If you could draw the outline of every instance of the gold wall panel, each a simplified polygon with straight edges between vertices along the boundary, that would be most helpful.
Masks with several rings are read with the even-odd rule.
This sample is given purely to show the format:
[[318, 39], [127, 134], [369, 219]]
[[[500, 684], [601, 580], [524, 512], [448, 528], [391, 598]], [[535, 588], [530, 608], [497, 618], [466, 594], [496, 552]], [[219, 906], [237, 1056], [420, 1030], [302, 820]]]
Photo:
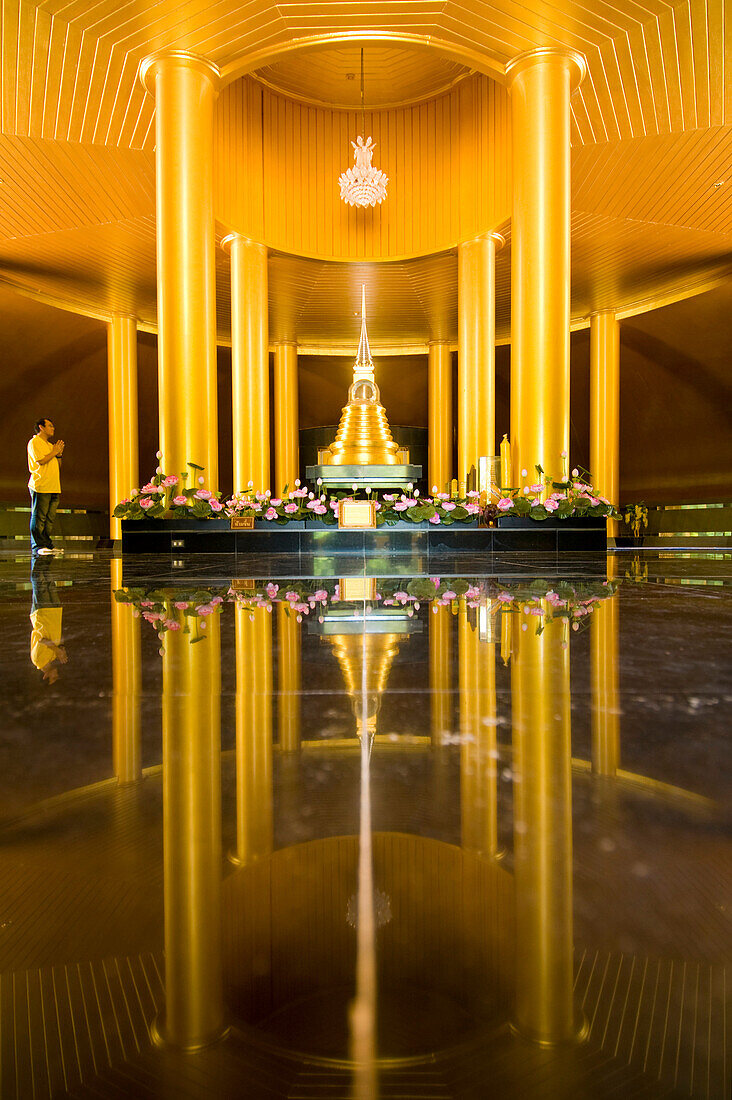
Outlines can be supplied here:
[[489, 230], [510, 214], [510, 122], [508, 94], [500, 85], [481, 75], [474, 75], [446, 94], [413, 106], [366, 113], [366, 129], [377, 145], [374, 163], [390, 177], [388, 198], [380, 207], [364, 210], [346, 206], [339, 197], [338, 176], [352, 164], [351, 141], [362, 131], [359, 111], [332, 111], [288, 99], [246, 78], [227, 87], [218, 99], [216, 118], [217, 178], [216, 217], [231, 229], [264, 242], [271, 248], [313, 256], [351, 260], [393, 258], [436, 252], [454, 246], [458, 241]]

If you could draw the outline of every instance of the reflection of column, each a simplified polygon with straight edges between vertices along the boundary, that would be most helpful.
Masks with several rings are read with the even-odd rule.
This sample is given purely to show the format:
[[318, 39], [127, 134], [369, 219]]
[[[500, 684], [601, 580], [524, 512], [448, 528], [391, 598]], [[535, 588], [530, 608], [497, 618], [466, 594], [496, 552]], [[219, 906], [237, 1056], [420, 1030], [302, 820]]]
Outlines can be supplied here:
[[479, 238], [461, 243], [458, 248], [458, 482], [465, 483], [472, 468], [478, 473], [478, 457], [495, 455], [495, 438], [495, 252], [505, 242], [499, 234], [487, 234]]
[[570, 199], [570, 94], [585, 72], [584, 60], [573, 51], [547, 47], [519, 55], [506, 66], [512, 102], [513, 164], [511, 378], [511, 441], [514, 469], [514, 486], [536, 481], [535, 463], [556, 478], [563, 469], [561, 453], [569, 451]]
[[495, 681], [495, 643], [480, 642], [479, 631], [470, 626], [468, 611], [461, 600], [459, 624], [461, 771], [460, 791], [461, 805], [462, 846], [485, 856], [495, 857], [498, 853], [496, 686]]
[[[619, 408], [620, 386], [620, 340], [619, 325], [613, 312], [601, 312], [591, 316], [590, 423], [590, 470], [595, 490], [617, 507], [619, 502]], [[608, 533], [614, 537], [617, 527], [617, 521], [608, 520]]]
[[271, 854], [273, 841], [272, 790], [272, 636], [271, 616], [264, 607], [251, 609], [237, 606], [235, 610], [236, 650], [236, 765], [237, 799], [237, 848], [230, 858], [236, 864], [245, 865]]
[[452, 731], [452, 611], [449, 605], [435, 607], [429, 615], [430, 696], [431, 704], [431, 741], [434, 748], [443, 744]]
[[122, 499], [130, 497], [139, 484], [138, 441], [137, 337], [136, 323], [133, 317], [114, 315], [108, 325], [108, 411], [110, 510], [110, 538], [121, 539], [121, 520], [113, 518], [113, 510]]
[[233, 482], [235, 491], [246, 490], [250, 480], [256, 490], [265, 491], [270, 485], [270, 418], [268, 328], [268, 279], [266, 246], [236, 234], [232, 234], [222, 240], [222, 246], [229, 249], [231, 257]]
[[183, 632], [166, 632], [163, 662], [163, 783], [166, 1007], [163, 1020], [155, 1027], [160, 1039], [183, 1049], [196, 1049], [222, 1036], [224, 1028], [221, 928], [221, 886], [220, 701], [220, 617], [215, 614], [208, 618], [204, 637], [193, 644]]
[[279, 690], [278, 695], [278, 743], [281, 750], [287, 752], [295, 752], [299, 749], [301, 728], [300, 724], [301, 656], [301, 624], [297, 622], [297, 617], [284, 603], [279, 603], [277, 607], [278, 619], [278, 640], [279, 644], [278, 667]]
[[435, 485], [440, 492], [449, 491], [452, 473], [453, 425], [452, 390], [452, 360], [448, 343], [435, 342], [429, 344], [428, 361], [428, 413], [429, 417], [428, 440], [428, 488], [430, 492]]
[[524, 1036], [542, 1043], [562, 1042], [576, 1036], [573, 991], [571, 755], [569, 650], [567, 643], [568, 626], [562, 619], [548, 624], [540, 635], [536, 633], [536, 620], [531, 620], [516, 640], [511, 669], [514, 771], [514, 853], [516, 904], [516, 1027]]
[[275, 492], [281, 496], [286, 484], [292, 491], [295, 481], [299, 476], [299, 427], [297, 346], [293, 343], [277, 343], [274, 348], [274, 421], [275, 443]]
[[144, 85], [156, 98], [156, 167], [159, 420], [163, 470], [176, 474], [187, 469], [188, 461], [205, 467], [203, 475], [207, 488], [216, 489], [218, 478], [217, 382], [214, 256], [215, 238], [213, 203], [213, 114], [218, 85], [218, 69], [204, 59], [177, 51], [153, 56], [142, 62], [141, 73]]
[[606, 776], [615, 776], [619, 765], [620, 745], [619, 722], [618, 643], [618, 596], [613, 596], [595, 605], [591, 623], [592, 742], [592, 769], [595, 774]]
[[122, 560], [111, 559], [111, 620], [113, 683], [112, 716], [114, 774], [120, 783], [131, 783], [141, 778], [141, 619], [133, 617], [133, 606], [115, 601], [114, 591], [122, 586]]

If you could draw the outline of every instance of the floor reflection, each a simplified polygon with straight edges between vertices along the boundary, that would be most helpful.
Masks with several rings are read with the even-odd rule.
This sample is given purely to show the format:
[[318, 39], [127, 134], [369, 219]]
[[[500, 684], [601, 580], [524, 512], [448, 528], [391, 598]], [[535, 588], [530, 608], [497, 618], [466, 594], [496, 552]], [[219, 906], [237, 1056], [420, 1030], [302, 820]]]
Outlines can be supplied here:
[[[1, 829], [0, 1042], [3, 1097], [90, 1096], [434, 1097], [727, 1096], [725, 964], [730, 952], [729, 843], [724, 807], [731, 672], [722, 658], [732, 636], [730, 588], [699, 583], [721, 577], [718, 561], [705, 577], [649, 559], [640, 566], [609, 556], [600, 573], [596, 561], [537, 577], [520, 561], [501, 574], [287, 576], [197, 572], [145, 573], [143, 561], [100, 560], [96, 575], [71, 562], [35, 562], [29, 586], [8, 566], [2, 598], [6, 714], [0, 786], [8, 799]], [[31, 599], [31, 667], [28, 662], [28, 587]]]

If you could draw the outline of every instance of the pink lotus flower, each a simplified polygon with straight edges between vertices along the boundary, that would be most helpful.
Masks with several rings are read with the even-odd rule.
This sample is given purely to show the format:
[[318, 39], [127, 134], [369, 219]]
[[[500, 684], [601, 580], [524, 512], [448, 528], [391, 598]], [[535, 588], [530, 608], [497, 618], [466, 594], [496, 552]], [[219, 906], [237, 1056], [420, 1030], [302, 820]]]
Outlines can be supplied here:
[[445, 501], [442, 506], [445, 511], [450, 512], [456, 508], [456, 503], [449, 501]]
[[201, 605], [196, 608], [196, 613], [200, 616], [206, 616], [211, 614], [215, 611], [215, 607], [210, 603], [208, 604]]
[[480, 591], [479, 587], [475, 586], [470, 586], [467, 590], [465, 594], [467, 599], [478, 599], [480, 596]]
[[139, 500], [139, 504], [141, 508], [146, 509], [150, 508], [154, 504], [153, 500], [149, 497], [144, 497]]
[[394, 510], [400, 512], [406, 511], [409, 505], [404, 501], [399, 501], [394, 504]]
[[314, 509], [313, 509], [316, 514], [321, 515], [326, 514], [327, 509], [324, 505], [320, 503], [316, 503]]
[[299, 595], [295, 590], [291, 590], [285, 593], [285, 597], [288, 602], [293, 603], [299, 601]]
[[394, 494], [385, 494], [384, 493], [383, 498], [385, 501], [392, 502], [396, 500], [398, 495]]
[[456, 592], [452, 590], [448, 589], [443, 594], [442, 599], [447, 602], [454, 600], [457, 596]]
[[271, 498], [270, 501], [270, 505], [274, 507], [278, 507], [282, 504], [282, 500], [279, 498]]
[[429, 518], [429, 522], [432, 524], [437, 525], [441, 523], [440, 517], [437, 513]]
[[557, 501], [550, 498], [544, 502], [544, 507], [550, 512], [555, 511], [558, 507]]
[[209, 490], [205, 489], [199, 489], [194, 494], [196, 498], [203, 500], [208, 500], [212, 498], [213, 494]]
[[222, 503], [214, 498], [210, 498], [210, 506], [213, 512], [221, 512], [225, 506]]
[[319, 503], [319, 501], [314, 499], [315, 500], [311, 500], [307, 503], [306, 508], [310, 510], [314, 510], [317, 506]]
[[468, 503], [463, 505], [468, 513], [474, 515], [480, 513], [480, 505], [476, 503]]
[[163, 623], [166, 629], [173, 631], [177, 631], [181, 629], [180, 623], [175, 620], [165, 619]]
[[542, 491], [544, 487], [542, 483], [535, 483], [529, 487], [531, 492], [538, 493]]
[[298, 505], [293, 502], [285, 505], [284, 510], [286, 513], [290, 514], [294, 513], [298, 511]]
[[177, 476], [173, 475], [170, 475], [163, 479], [162, 484], [167, 487], [175, 486], [179, 480]]
[[269, 507], [265, 513], [265, 520], [271, 520], [276, 519], [277, 515], [275, 508]]
[[180, 506], [185, 506], [188, 502], [187, 498], [183, 495], [178, 495], [173, 498], [173, 504]]
[[506, 603], [512, 602], [513, 598], [511, 594], [505, 591], [498, 594], [497, 598], [499, 602]]
[[313, 594], [312, 599], [317, 602], [326, 603], [328, 599], [328, 594], [326, 590], [320, 589]]
[[267, 595], [270, 599], [274, 599], [279, 591], [279, 586], [273, 582], [269, 582], [266, 587], [266, 591]]
[[145, 493], [146, 492], [151, 492], [156, 490], [157, 486], [152, 482], [149, 482], [142, 486], [141, 492]]
[[339, 502], [336, 500], [331, 500], [329, 505], [331, 509], [334, 513], [337, 513], [339, 508]]
[[506, 511], [510, 509], [513, 505], [513, 499], [505, 497], [507, 498], [501, 498], [497, 503], [497, 508], [502, 511]]

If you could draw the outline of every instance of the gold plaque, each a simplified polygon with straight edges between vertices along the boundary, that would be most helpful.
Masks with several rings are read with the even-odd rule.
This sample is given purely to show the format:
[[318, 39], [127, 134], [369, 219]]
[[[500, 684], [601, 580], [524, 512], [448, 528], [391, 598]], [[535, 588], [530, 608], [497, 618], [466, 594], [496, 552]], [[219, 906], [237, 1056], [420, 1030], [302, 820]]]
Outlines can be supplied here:
[[254, 591], [256, 587], [254, 578], [235, 578], [231, 580], [231, 588], [236, 591]]
[[363, 529], [376, 527], [376, 512], [375, 501], [365, 500], [352, 501], [342, 500], [339, 504], [338, 516], [339, 522], [339, 528], [359, 528]]
[[232, 516], [230, 522], [230, 530], [250, 530], [254, 529], [254, 516]]
[[353, 576], [355, 577], [342, 578], [339, 583], [340, 585], [340, 601], [349, 602], [375, 601], [377, 592], [376, 583], [376, 578], [371, 577]]

